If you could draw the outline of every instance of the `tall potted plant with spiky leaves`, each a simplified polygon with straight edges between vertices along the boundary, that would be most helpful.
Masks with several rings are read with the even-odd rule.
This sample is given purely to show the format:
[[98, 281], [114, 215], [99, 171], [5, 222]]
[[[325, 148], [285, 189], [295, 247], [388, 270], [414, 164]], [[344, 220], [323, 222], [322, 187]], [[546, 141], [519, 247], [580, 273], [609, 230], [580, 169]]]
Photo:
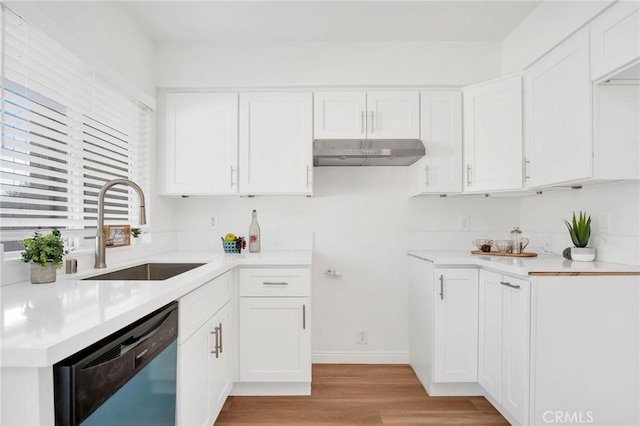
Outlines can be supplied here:
[[564, 222], [568, 230], [572, 241], [574, 245], [570, 251], [571, 255], [570, 256], [571, 260], [584, 261], [593, 261], [595, 258], [595, 249], [588, 246], [589, 240], [591, 236], [591, 217], [584, 212], [580, 211], [577, 217], [574, 211], [571, 223], [565, 219]]

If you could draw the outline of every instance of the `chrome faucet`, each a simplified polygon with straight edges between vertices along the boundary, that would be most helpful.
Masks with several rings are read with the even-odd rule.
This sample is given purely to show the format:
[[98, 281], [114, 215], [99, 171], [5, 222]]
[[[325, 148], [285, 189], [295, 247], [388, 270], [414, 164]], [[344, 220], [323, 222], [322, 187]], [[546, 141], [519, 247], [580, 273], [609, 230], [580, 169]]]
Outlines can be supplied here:
[[140, 225], [145, 225], [146, 223], [145, 198], [142, 189], [133, 181], [126, 179], [115, 179], [105, 183], [99, 191], [98, 200], [97, 223], [97, 228], [95, 252], [95, 261], [94, 268], [106, 268], [106, 239], [104, 233], [104, 205], [106, 192], [113, 186], [120, 184], [130, 186], [137, 192], [140, 205]]

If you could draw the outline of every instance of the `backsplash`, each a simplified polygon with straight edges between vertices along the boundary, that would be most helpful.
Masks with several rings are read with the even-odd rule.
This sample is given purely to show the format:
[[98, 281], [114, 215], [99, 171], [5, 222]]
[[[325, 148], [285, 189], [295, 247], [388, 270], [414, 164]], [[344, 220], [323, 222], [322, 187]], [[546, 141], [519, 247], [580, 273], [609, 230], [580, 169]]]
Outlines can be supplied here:
[[549, 252], [561, 254], [563, 249], [573, 245], [562, 219], [570, 220], [574, 211], [586, 211], [592, 218], [592, 232], [589, 245], [597, 249], [596, 260], [621, 264], [640, 265], [640, 182], [625, 182], [596, 185], [578, 190], [567, 190], [546, 192], [540, 196], [521, 199], [521, 220], [520, 227], [531, 240], [531, 250], [536, 251]]

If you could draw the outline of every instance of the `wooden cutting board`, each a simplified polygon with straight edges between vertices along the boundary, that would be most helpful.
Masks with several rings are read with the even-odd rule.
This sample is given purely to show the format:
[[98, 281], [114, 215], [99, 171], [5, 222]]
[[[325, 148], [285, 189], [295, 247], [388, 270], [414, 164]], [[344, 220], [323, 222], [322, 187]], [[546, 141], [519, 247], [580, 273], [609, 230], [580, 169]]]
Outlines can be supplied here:
[[483, 252], [478, 250], [474, 250], [470, 252], [475, 255], [501, 256], [508, 257], [536, 257], [539, 255], [536, 253], [528, 252], [518, 253], [520, 254], [512, 253], [504, 253], [492, 251], [490, 252]]

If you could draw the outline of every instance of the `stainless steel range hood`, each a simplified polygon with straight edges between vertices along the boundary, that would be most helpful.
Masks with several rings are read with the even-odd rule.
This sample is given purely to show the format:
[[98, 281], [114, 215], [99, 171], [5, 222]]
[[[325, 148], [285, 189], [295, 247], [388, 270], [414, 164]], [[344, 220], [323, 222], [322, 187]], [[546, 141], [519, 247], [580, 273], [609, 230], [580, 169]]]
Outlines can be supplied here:
[[392, 139], [370, 140], [346, 139], [316, 139], [313, 143], [313, 156], [314, 166], [409, 166], [425, 155], [425, 149], [423, 143], [417, 139]]

